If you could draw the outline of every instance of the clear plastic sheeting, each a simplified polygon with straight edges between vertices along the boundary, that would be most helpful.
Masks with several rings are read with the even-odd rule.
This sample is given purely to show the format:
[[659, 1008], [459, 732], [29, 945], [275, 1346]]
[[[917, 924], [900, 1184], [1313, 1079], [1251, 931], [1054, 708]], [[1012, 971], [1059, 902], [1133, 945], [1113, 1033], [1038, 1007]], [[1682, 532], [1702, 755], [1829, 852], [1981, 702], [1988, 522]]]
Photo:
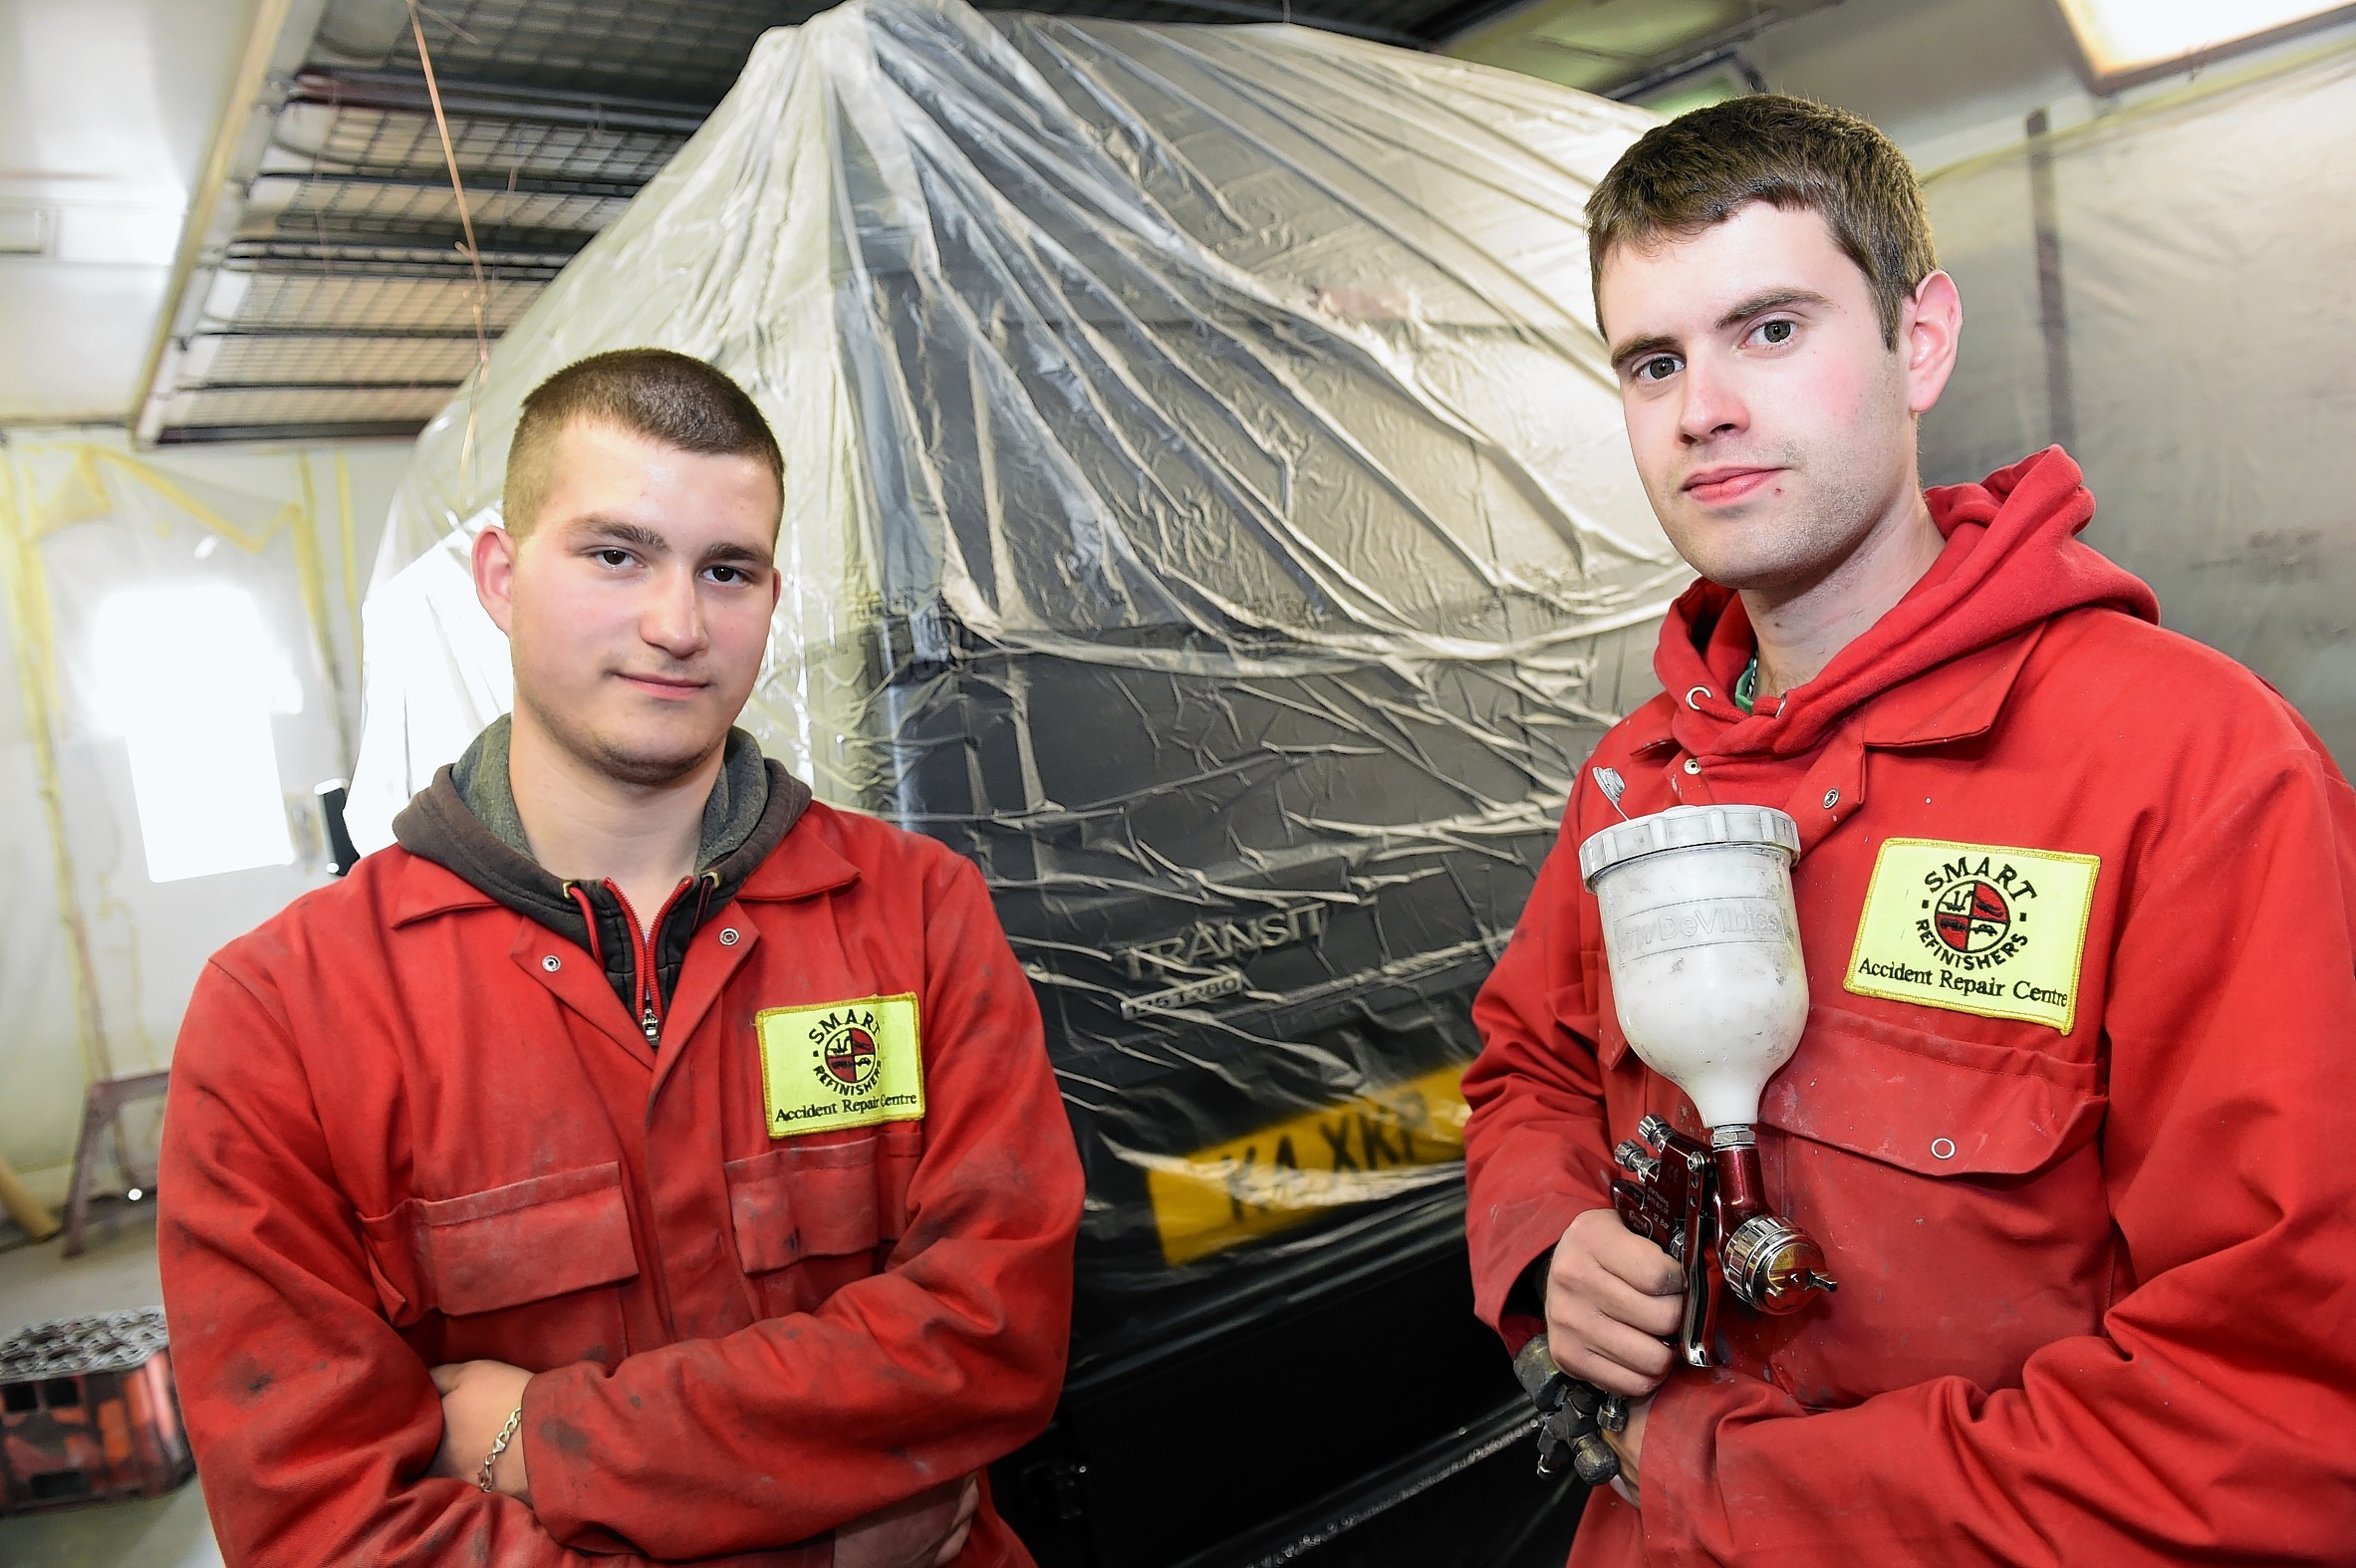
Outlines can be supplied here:
[[467, 598], [466, 541], [491, 519], [520, 398], [544, 377], [590, 352], [651, 343], [710, 359], [754, 392], [786, 446], [785, 590], [748, 725], [826, 797], [934, 834], [978, 862], [1038, 989], [1091, 1177], [1082, 1293], [1114, 1296], [1282, 1260], [1455, 1191], [1470, 997], [1517, 915], [1577, 765], [1607, 721], [1649, 691], [1652, 625], [1687, 575], [1656, 528], [1627, 454], [1613, 380], [1589, 320], [1582, 202], [1650, 116], [1538, 82], [1305, 29], [1162, 27], [977, 13], [951, 0], [859, 0], [762, 41], [737, 88], [675, 160], [502, 340], [481, 386], [428, 427], [395, 507], [367, 610], [369, 711], [353, 805], [356, 839], [383, 844], [392, 812], [508, 700], [503, 651]]
[[[90, 1082], [164, 1067], [190, 990], [211, 951], [326, 880], [314, 784], [347, 772], [349, 719], [344, 680], [360, 597], [341, 454], [189, 452], [134, 456], [119, 434], [13, 431], [0, 449], [0, 809], [19, 827], [0, 854], [0, 988], [13, 1002], [7, 1049], [11, 1113], [0, 1151], [45, 1192], [63, 1188]], [[150, 1186], [159, 1102], [132, 1108], [94, 1172], [98, 1181]]]

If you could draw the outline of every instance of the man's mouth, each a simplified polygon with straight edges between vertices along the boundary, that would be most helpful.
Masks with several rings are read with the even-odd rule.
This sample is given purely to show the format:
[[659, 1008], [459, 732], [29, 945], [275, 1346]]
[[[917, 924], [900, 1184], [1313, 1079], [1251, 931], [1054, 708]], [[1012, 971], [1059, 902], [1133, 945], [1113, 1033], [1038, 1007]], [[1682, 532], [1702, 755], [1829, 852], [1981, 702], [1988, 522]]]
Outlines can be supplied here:
[[1723, 465], [1698, 470], [1687, 478], [1682, 487], [1685, 493], [1704, 504], [1721, 504], [1745, 498], [1769, 482], [1781, 470], [1771, 467]]
[[620, 678], [644, 693], [663, 700], [683, 700], [693, 697], [705, 689], [706, 682], [678, 676], [618, 672]]

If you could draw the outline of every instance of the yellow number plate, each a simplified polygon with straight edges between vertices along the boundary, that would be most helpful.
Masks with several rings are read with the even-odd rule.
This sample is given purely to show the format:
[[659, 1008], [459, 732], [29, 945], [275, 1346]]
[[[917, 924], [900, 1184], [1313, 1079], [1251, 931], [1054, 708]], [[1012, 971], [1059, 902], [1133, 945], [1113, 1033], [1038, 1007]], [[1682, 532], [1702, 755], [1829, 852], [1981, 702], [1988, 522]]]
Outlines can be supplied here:
[[1362, 1202], [1422, 1184], [1431, 1178], [1429, 1168], [1461, 1160], [1467, 1109], [1459, 1087], [1462, 1066], [1452, 1066], [1272, 1125], [1258, 1132], [1183, 1156], [1144, 1157], [1151, 1202], [1165, 1259], [1174, 1266], [1199, 1259], [1256, 1236], [1284, 1229], [1337, 1206]]

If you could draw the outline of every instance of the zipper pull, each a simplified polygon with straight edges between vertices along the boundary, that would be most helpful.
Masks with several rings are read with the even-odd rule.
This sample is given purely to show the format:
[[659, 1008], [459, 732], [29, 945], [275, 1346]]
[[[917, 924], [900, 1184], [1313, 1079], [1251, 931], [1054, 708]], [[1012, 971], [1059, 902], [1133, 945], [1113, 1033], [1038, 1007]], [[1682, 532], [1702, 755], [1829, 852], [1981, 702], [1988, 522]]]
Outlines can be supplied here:
[[646, 1002], [641, 1021], [644, 1032], [651, 1047], [659, 1048], [660, 1021], [652, 1000]]

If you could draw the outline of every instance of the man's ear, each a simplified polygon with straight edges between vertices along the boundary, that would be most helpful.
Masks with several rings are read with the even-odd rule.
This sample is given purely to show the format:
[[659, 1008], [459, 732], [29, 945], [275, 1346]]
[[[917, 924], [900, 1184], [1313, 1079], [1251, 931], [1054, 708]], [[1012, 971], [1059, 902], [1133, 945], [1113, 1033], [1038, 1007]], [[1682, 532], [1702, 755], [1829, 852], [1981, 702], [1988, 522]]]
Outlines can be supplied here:
[[1902, 357], [1907, 384], [1909, 412], [1919, 415], [1929, 410], [1940, 397], [1954, 369], [1960, 344], [1962, 310], [1959, 292], [1951, 276], [1942, 270], [1930, 273], [1902, 307], [1897, 348]]
[[505, 634], [511, 632], [513, 579], [520, 542], [503, 527], [490, 525], [483, 528], [474, 542], [471, 559], [473, 579], [479, 601], [496, 626]]

